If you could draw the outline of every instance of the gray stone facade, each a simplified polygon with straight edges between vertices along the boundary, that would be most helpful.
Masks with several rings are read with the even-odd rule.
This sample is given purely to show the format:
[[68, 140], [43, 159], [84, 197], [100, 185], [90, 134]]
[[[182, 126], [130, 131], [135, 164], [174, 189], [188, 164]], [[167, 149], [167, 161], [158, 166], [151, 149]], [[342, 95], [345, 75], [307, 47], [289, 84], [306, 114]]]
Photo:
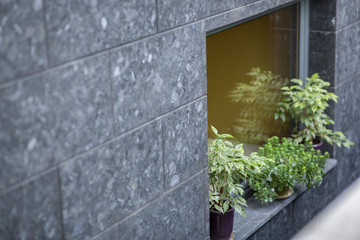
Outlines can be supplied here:
[[[217, 29], [298, 1], [290, 0], [177, 0], [81, 1], [4, 0], [0, 4], [0, 239], [205, 239], [208, 235], [207, 158], [206, 47], [206, 32]], [[360, 116], [357, 110], [360, 103], [360, 0], [311, 0], [310, 64], [308, 72], [320, 72], [323, 78], [331, 82], [340, 102], [331, 111], [335, 119], [335, 129], [343, 131], [357, 145], [350, 150], [334, 148], [333, 153], [339, 162], [332, 175], [334, 193], [360, 175]]]

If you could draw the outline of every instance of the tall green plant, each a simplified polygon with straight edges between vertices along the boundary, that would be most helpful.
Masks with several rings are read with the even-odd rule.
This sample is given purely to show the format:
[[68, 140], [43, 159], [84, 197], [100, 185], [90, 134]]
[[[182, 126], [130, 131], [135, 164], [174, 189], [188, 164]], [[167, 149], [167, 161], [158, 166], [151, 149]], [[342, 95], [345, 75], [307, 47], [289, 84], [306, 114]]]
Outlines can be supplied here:
[[324, 112], [329, 105], [329, 101], [337, 102], [337, 96], [333, 93], [327, 91], [327, 89], [331, 84], [322, 80], [316, 72], [309, 79], [308, 77], [305, 86], [302, 80], [298, 79], [292, 79], [293, 86], [285, 86], [281, 88], [285, 97], [282, 101], [278, 103], [278, 108], [275, 114], [275, 119], [281, 118], [283, 122], [288, 118], [293, 119], [296, 124], [292, 136], [295, 141], [299, 143], [305, 141], [313, 141], [317, 136], [331, 144], [334, 143], [340, 147], [342, 145], [348, 148], [355, 144], [348, 140], [341, 131], [333, 131], [327, 127], [334, 124], [334, 121]]
[[241, 196], [244, 192], [243, 187], [241, 184], [241, 180], [245, 181], [247, 177], [260, 172], [260, 166], [262, 166], [265, 158], [261, 157], [254, 153], [249, 156], [244, 156], [244, 151], [241, 144], [234, 146], [230, 141], [226, 140], [234, 137], [228, 134], [219, 134], [217, 130], [212, 125], [211, 127], [213, 132], [216, 137], [209, 146], [208, 152], [209, 178], [209, 196], [210, 208], [224, 213], [231, 207], [245, 217], [246, 215], [245, 211], [243, 207], [246, 203], [245, 199]]

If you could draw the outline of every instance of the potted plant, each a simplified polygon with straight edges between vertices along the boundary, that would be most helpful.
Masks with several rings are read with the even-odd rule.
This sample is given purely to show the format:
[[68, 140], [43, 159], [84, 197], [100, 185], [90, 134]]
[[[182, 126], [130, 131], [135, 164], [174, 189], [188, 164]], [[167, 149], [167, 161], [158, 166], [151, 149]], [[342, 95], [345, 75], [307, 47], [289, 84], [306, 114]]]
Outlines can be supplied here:
[[319, 151], [315, 150], [307, 145], [297, 143], [288, 139], [284, 138], [280, 141], [278, 137], [274, 136], [268, 140], [266, 144], [258, 149], [258, 157], [263, 156], [274, 161], [267, 161], [260, 172], [249, 177], [249, 186], [255, 191], [253, 195], [263, 203], [271, 202], [276, 199], [280, 199], [288, 197], [292, 194], [293, 188], [296, 184], [305, 185], [309, 188], [317, 184], [321, 184], [325, 162], [329, 157], [328, 153], [323, 154]]
[[332, 145], [334, 143], [340, 147], [342, 145], [348, 148], [355, 144], [348, 140], [341, 131], [333, 131], [326, 126], [334, 124], [334, 121], [324, 112], [329, 105], [329, 101], [337, 102], [337, 96], [333, 93], [327, 91], [327, 89], [331, 84], [322, 80], [316, 72], [309, 79], [308, 77], [305, 86], [302, 80], [298, 79], [289, 80], [294, 84], [291, 87], [285, 86], [281, 88], [285, 97], [278, 105], [277, 111], [275, 114], [275, 119], [281, 118], [284, 122], [288, 117], [295, 121], [295, 125], [292, 136], [294, 140], [298, 143], [306, 141], [310, 141], [315, 144], [323, 139]]
[[216, 138], [209, 144], [208, 154], [209, 172], [209, 190], [210, 224], [210, 235], [211, 239], [229, 239], [232, 232], [233, 224], [234, 210], [238, 212], [244, 217], [247, 216], [243, 207], [247, 205], [245, 199], [241, 197], [244, 191], [240, 180], [246, 181], [247, 177], [259, 172], [264, 161], [264, 157], [259, 157], [255, 152], [249, 156], [244, 156], [244, 151], [241, 144], [234, 146], [230, 141], [226, 140], [234, 137], [228, 134], [218, 134], [218, 131], [212, 125], [211, 128]]

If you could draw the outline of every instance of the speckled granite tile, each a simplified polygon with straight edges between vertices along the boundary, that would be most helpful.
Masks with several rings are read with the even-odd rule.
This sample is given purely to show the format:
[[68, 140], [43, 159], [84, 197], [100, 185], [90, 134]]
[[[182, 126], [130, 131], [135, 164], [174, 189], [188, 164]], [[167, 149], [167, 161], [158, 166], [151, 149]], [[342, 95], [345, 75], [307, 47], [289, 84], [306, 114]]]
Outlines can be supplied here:
[[235, 7], [234, 0], [224, 0], [220, 1], [216, 0], [194, 0], [190, 1], [178, 0], [158, 0], [158, 20], [159, 30], [164, 30], [198, 20], [219, 13], [226, 11]]
[[206, 68], [205, 37], [201, 23], [183, 28], [128, 46], [117, 49], [111, 52], [111, 72], [113, 80], [113, 84], [115, 131], [118, 134], [133, 128], [170, 110], [206, 94]]
[[[293, 223], [292, 210], [291, 206], [288, 206], [284, 208], [259, 229], [252, 235], [248, 238], [246, 239], [253, 240], [261, 240], [268, 239], [270, 240], [275, 239], [282, 239], [282, 236], [286, 235], [289, 230], [293, 227]], [[239, 239], [241, 238], [237, 238], [235, 235], [235, 239]]]
[[307, 218], [313, 211], [320, 210], [335, 198], [334, 193], [337, 187], [336, 176], [336, 169], [333, 169], [323, 177], [323, 181], [321, 185], [316, 187], [312, 187], [301, 194], [298, 198], [294, 200], [293, 204], [294, 218], [295, 223], [300, 222]]
[[50, 61], [52, 65], [83, 56], [94, 52], [139, 38], [156, 32], [156, 9], [154, 0], [142, 0], [120, 1], [113, 0], [107, 1], [105, 5], [100, 1], [95, 0], [91, 1], [81, 0], [82, 1], [58, 0], [46, 1], [46, 17], [49, 39], [49, 49]]
[[310, 7], [310, 15], [309, 28], [312, 30], [330, 31], [334, 31], [336, 26], [336, 4], [337, 0], [317, 0], [315, 1], [309, 1]]
[[82, 61], [19, 81], [15, 84], [0, 88], [0, 153], [0, 192], [8, 186], [22, 180], [28, 176], [43, 170], [63, 160], [67, 159], [104, 141], [110, 137], [112, 130], [110, 96], [110, 87], [108, 73], [107, 55], [101, 55]]
[[268, 8], [271, 10], [275, 8], [283, 7], [286, 3], [286, 5], [295, 4], [299, 1], [296, 0], [267, 0], [268, 4]]
[[254, 2], [259, 1], [261, 0], [235, 0], [235, 7], [240, 7]]
[[309, 69], [308, 71], [310, 76], [315, 73], [319, 73], [319, 74], [322, 79], [331, 83], [331, 86], [334, 86], [335, 80], [335, 34], [332, 32], [327, 32], [309, 31]]
[[61, 227], [60, 206], [56, 171], [52, 171], [5, 195], [0, 198], [0, 239], [49, 239], [56, 240], [61, 239]]
[[45, 68], [47, 64], [45, 37], [45, 31], [43, 19], [43, 8], [41, 0], [26, 1], [12, 0], [4, 0], [0, 2], [0, 81], [7, 80], [26, 73], [36, 71]]
[[336, 3], [336, 20], [337, 20], [336, 24], [336, 28], [339, 29], [343, 28], [351, 24], [360, 20], [360, 0], [337, 0]]
[[[210, 219], [209, 202], [209, 184], [208, 173], [208, 169], [206, 166], [206, 168], [204, 171], [204, 177], [205, 181], [204, 182], [204, 190], [205, 188], [204, 195], [204, 210], [205, 228], [205, 235], [208, 236], [209, 236], [210, 232]], [[206, 164], [207, 166], [209, 165], [207, 164]]]
[[23, 223], [27, 231], [23, 233], [26, 239], [62, 239], [61, 234], [61, 225], [60, 202], [58, 183], [57, 179], [58, 179], [56, 170], [46, 175], [39, 177], [24, 187], [24, 201], [23, 199], [24, 208]]
[[135, 240], [140, 240], [144, 239], [151, 240], [163, 239], [170, 240], [184, 239], [189, 240], [201, 239], [205, 237], [204, 232], [203, 200], [204, 182], [203, 174], [199, 174], [161, 198], [134, 215], [119, 223], [119, 240], [126, 240], [130, 239]]
[[23, 188], [19, 188], [5, 195], [0, 197], [0, 240], [15, 239], [20, 239], [20, 237], [25, 230], [23, 224], [23, 219], [22, 217], [24, 212], [23, 201]]
[[207, 105], [206, 98], [203, 98], [196, 102], [179, 109], [163, 118], [163, 132], [165, 179], [166, 188], [172, 187], [190, 176], [196, 172], [207, 166], [207, 149], [208, 145], [207, 132]]
[[335, 103], [334, 118], [336, 130], [339, 130], [344, 132], [348, 130], [353, 126], [360, 121], [360, 113], [359, 109], [360, 99], [360, 74], [352, 78], [335, 88], [335, 93], [338, 97], [338, 101], [339, 102]]
[[360, 22], [358, 22], [349, 27], [342, 30], [337, 33], [336, 42], [336, 58], [335, 62], [336, 68], [336, 83], [337, 85], [348, 80], [348, 79], [353, 77], [355, 75], [360, 73], [360, 68], [359, 70], [360, 62]]
[[246, 19], [255, 15], [260, 14], [268, 10], [269, 1], [261, 0], [261, 1], [257, 1], [251, 4], [241, 7], [235, 9], [222, 14], [217, 15], [212, 17], [210, 17], [204, 20], [205, 24], [205, 31], [211, 31], [221, 27], [223, 27], [227, 25], [232, 24], [246, 20]]
[[341, 181], [341, 185], [338, 186], [337, 192], [338, 196], [340, 194], [355, 181], [359, 178], [360, 178], [360, 168], [356, 169], [351, 173], [351, 174]]
[[114, 225], [99, 235], [91, 239], [94, 240], [117, 240], [119, 239], [119, 235], [121, 235], [121, 233], [119, 233], [118, 224], [116, 224]]
[[88, 239], [121, 219], [148, 202], [163, 192], [163, 172], [161, 126], [160, 122], [153, 122], [133, 132], [113, 141], [78, 158], [64, 164], [61, 168], [61, 182], [63, 209], [64, 228], [65, 238], [73, 240], [78, 239]]
[[342, 184], [348, 180], [355, 171], [360, 169], [360, 122], [356, 123], [358, 124], [353, 124], [352, 128], [348, 129], [347, 131], [343, 131], [344, 135], [348, 137], [347, 138], [355, 143], [355, 146], [349, 149], [345, 148], [341, 148], [335, 147], [335, 156], [338, 160], [337, 175], [337, 180], [338, 186], [344, 185]]

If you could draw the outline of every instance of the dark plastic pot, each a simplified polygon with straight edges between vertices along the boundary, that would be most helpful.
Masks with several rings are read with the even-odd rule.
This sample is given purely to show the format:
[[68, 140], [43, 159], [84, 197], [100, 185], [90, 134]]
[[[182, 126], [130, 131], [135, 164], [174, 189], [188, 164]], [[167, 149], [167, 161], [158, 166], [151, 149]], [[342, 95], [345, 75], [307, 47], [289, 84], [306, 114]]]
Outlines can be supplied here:
[[218, 211], [210, 209], [210, 239], [213, 240], [228, 240], [230, 239], [233, 228], [234, 214], [234, 210], [235, 209], [231, 208], [224, 214]]
[[313, 148], [316, 150], [321, 150], [321, 148], [323, 144], [322, 140], [320, 138], [316, 138], [313, 142]]

